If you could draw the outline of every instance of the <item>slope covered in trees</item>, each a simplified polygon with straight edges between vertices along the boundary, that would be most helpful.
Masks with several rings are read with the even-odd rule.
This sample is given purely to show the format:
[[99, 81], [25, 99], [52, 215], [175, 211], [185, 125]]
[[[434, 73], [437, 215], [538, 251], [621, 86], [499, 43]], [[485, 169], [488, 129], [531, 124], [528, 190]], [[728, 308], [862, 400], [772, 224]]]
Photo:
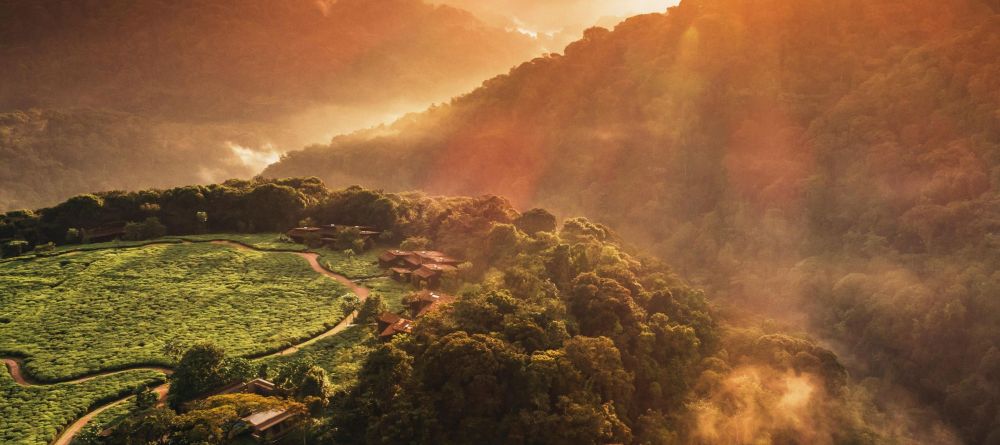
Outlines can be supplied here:
[[361, 128], [436, 101], [442, 101], [541, 52], [535, 41], [521, 34], [487, 25], [465, 11], [415, 0], [267, 1], [192, 1], [122, 0], [101, 1], [16, 0], [0, 2], [0, 154], [4, 161], [0, 169], [0, 210], [51, 205], [79, 193], [115, 188], [144, 188], [215, 182], [234, 177], [250, 177], [279, 152], [329, 138], [331, 132]]
[[[88, 444], [180, 443], [229, 444], [240, 432], [240, 418], [256, 409], [242, 406], [247, 402], [308, 407], [301, 443], [329, 444], [452, 443], [558, 444], [787, 443], [947, 443], [936, 437], [922, 438], [900, 428], [847, 373], [834, 354], [807, 338], [770, 327], [739, 327], [739, 320], [720, 312], [662, 262], [635, 254], [611, 229], [583, 218], [558, 219], [543, 209], [519, 212], [504, 197], [431, 197], [417, 193], [390, 194], [356, 187], [332, 191], [314, 179], [232, 181], [224, 184], [157, 191], [87, 194], [33, 213], [9, 213], [0, 218], [0, 236], [21, 238], [34, 244], [56, 241], [71, 228], [153, 216], [164, 222], [167, 233], [186, 234], [202, 231], [273, 230], [301, 219], [372, 226], [385, 231], [380, 240], [387, 246], [420, 242], [470, 262], [445, 282], [446, 290], [457, 295], [455, 302], [416, 320], [412, 334], [379, 342], [368, 303], [379, 300], [375, 292], [365, 303], [356, 321], [371, 333], [359, 336], [358, 369], [334, 387], [329, 383], [331, 351], [316, 349], [285, 362], [258, 367], [210, 345], [196, 344], [181, 355], [172, 379], [171, 407], [140, 406], [108, 437], [86, 436]], [[238, 396], [210, 397], [175, 413], [178, 404], [235, 378], [270, 377], [278, 386], [277, 399], [246, 400]]]
[[875, 377], [877, 391], [892, 395], [898, 383], [944, 415], [973, 444], [999, 440], [996, 361], [1000, 332], [998, 232], [1000, 227], [1000, 24], [995, 3], [972, 1], [806, 1], [686, 0], [667, 14], [634, 17], [612, 30], [592, 29], [562, 54], [536, 59], [443, 106], [403, 118], [390, 127], [339, 137], [331, 144], [290, 154], [264, 172], [268, 176], [319, 175], [333, 184], [357, 183], [400, 189], [415, 187], [438, 193], [504, 193], [520, 205], [542, 205], [567, 214], [584, 213], [669, 259], [679, 271], [720, 296], [727, 296], [735, 309], [802, 320], [842, 350], [860, 375]]

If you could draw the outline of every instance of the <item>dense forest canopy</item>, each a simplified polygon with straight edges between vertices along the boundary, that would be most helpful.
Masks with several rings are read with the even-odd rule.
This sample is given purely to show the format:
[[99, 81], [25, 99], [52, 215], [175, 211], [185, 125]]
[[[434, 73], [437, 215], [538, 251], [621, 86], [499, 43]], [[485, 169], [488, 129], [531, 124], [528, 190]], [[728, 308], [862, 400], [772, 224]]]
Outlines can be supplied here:
[[1000, 61], [1000, 22], [995, 1], [808, 1], [686, 0], [667, 13], [633, 17], [611, 31], [595, 27], [560, 54], [535, 59], [444, 106], [401, 119], [390, 127], [338, 137], [332, 144], [294, 152], [266, 170], [266, 176], [319, 175], [331, 184], [357, 183], [394, 189], [418, 188], [448, 194], [503, 193], [519, 206], [541, 205], [566, 214], [587, 214], [667, 259], [683, 274], [740, 310], [795, 321], [825, 337], [881, 395], [896, 401], [900, 386], [945, 417], [970, 444], [1000, 441], [1000, 413], [995, 358], [1000, 339], [1000, 255]]
[[536, 41], [520, 33], [486, 24], [464, 10], [412, 0], [273, 1], [45, 0], [0, 1], [0, 158], [0, 211], [51, 205], [79, 193], [105, 189], [159, 187], [215, 182], [234, 177], [251, 177], [285, 150], [324, 140], [339, 132], [363, 128], [449, 98], [543, 51]]

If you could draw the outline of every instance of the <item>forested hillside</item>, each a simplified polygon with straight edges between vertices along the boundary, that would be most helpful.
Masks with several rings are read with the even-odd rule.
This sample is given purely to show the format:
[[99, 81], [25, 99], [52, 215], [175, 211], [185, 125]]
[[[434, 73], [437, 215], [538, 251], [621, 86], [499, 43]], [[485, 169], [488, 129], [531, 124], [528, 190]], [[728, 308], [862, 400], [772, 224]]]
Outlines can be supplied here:
[[[333, 132], [353, 130], [451, 97], [541, 52], [535, 41], [521, 34], [486, 25], [468, 12], [419, 0], [265, 1], [228, 1], [92, 0], [68, 2], [53, 0], [16, 0], [0, 2], [0, 133], [0, 191], [0, 209], [51, 205], [79, 193], [108, 188], [136, 188], [211, 182], [252, 175], [281, 152], [315, 141], [327, 141]], [[243, 162], [230, 143], [264, 159], [261, 163]], [[143, 158], [159, 167], [149, 168], [135, 158]]]
[[[897, 421], [898, 416], [873, 402], [867, 389], [849, 376], [835, 355], [808, 338], [771, 326], [751, 326], [723, 313], [661, 261], [639, 255], [607, 227], [582, 218], [559, 219], [541, 208], [519, 213], [504, 197], [432, 197], [418, 193], [390, 194], [356, 187], [330, 191], [316, 178], [303, 179], [236, 181], [207, 186], [83, 195], [38, 212], [0, 215], [0, 237], [29, 241], [28, 248], [48, 242], [78, 243], [65, 236], [78, 227], [92, 227], [116, 221], [162, 220], [160, 234], [187, 235], [205, 232], [271, 231], [293, 225], [299, 219], [372, 226], [383, 231], [379, 242], [386, 246], [417, 243], [457, 256], [466, 262], [443, 286], [457, 296], [454, 302], [416, 320], [411, 333], [379, 342], [373, 316], [387, 309], [378, 292], [366, 299], [356, 320], [357, 344], [329, 349], [307, 347], [311, 353], [260, 366], [210, 345], [197, 344], [177, 359], [168, 406], [138, 405], [106, 438], [99, 423], [82, 444], [179, 443], [228, 444], [241, 433], [239, 420], [247, 411], [233, 395], [208, 398], [175, 413], [175, 400], [184, 401], [235, 376], [273, 378], [283, 403], [307, 404], [301, 444], [471, 443], [538, 444], [666, 444], [795, 443], [826, 444], [949, 443], [948, 436], [924, 436]], [[45, 280], [97, 278], [98, 272], [77, 276], [85, 261], [129, 243], [75, 246], [82, 251], [70, 259], [42, 246], [32, 255], [2, 263], [19, 290], [4, 298], [21, 302], [25, 293], [48, 292]], [[121, 250], [104, 261], [119, 265], [154, 262], [159, 268], [180, 267], [162, 254], [171, 248], [161, 245], [158, 251]], [[79, 331], [98, 327], [101, 335], [114, 335], [88, 311], [73, 314], [80, 326], [62, 325], [51, 333], [89, 341]], [[219, 270], [219, 281], [235, 272], [252, 275], [273, 291], [284, 276], [269, 279], [243, 261], [235, 268]], [[251, 326], [225, 321], [208, 337], [233, 343], [233, 336], [218, 335], [218, 328], [265, 335], [262, 319]], [[208, 255], [223, 264], [216, 245], [177, 244], [174, 256]], [[8, 304], [1, 320], [13, 326], [39, 314]], [[27, 428], [18, 421], [5, 432], [16, 441]], [[100, 350], [77, 351], [59, 363], [72, 363]], [[16, 410], [32, 397], [22, 393], [13, 405]], [[241, 345], [241, 349], [265, 347], [258, 339]], [[131, 277], [139, 271], [125, 270], [104, 275]], [[18, 331], [18, 335], [37, 341], [46, 337]], [[232, 296], [228, 286], [208, 286]], [[347, 361], [348, 371], [328, 365]], [[131, 302], [141, 306], [153, 298]]]
[[267, 176], [319, 175], [332, 184], [357, 183], [397, 189], [421, 188], [436, 193], [504, 193], [520, 206], [542, 205], [567, 214], [583, 213], [620, 231], [627, 239], [665, 257], [675, 268], [739, 310], [796, 321], [830, 341], [877, 393], [894, 400], [898, 384], [946, 418], [970, 444], [1000, 442], [997, 346], [1000, 342], [1000, 237], [1000, 23], [994, 3], [973, 1], [808, 1], [686, 0], [667, 14], [634, 17], [612, 30], [593, 29], [561, 54], [533, 60], [444, 106], [402, 119], [390, 127], [339, 137], [333, 143], [290, 154], [265, 172]]

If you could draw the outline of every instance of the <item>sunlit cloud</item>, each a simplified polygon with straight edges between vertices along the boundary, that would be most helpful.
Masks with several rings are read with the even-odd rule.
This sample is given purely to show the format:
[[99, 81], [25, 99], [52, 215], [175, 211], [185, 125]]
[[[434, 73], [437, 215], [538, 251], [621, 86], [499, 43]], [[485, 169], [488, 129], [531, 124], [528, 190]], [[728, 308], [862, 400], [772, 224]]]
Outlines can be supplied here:
[[280, 158], [280, 153], [275, 147], [270, 144], [265, 145], [259, 149], [254, 149], [242, 146], [228, 141], [226, 145], [237, 158], [247, 167], [255, 171], [259, 171], [271, 164], [277, 162]]

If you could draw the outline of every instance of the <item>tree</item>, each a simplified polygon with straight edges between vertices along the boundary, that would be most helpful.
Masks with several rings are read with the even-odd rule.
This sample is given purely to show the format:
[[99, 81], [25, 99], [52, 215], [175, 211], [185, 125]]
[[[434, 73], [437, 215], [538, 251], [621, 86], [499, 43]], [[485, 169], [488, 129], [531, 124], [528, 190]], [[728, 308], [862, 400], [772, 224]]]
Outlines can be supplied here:
[[152, 408], [158, 403], [159, 395], [147, 387], [138, 392], [135, 397], [135, 405], [138, 410], [144, 410]]
[[310, 367], [301, 378], [296, 396], [300, 398], [314, 397], [326, 400], [332, 394], [332, 388], [327, 373], [324, 369], [314, 365]]
[[540, 232], [554, 232], [557, 226], [557, 220], [555, 216], [546, 210], [538, 208], [534, 208], [525, 212], [515, 220], [514, 225], [521, 231], [533, 236]]
[[287, 410], [301, 414], [306, 412], [302, 404], [281, 399], [253, 394], [226, 394], [192, 402], [186, 411], [171, 421], [169, 443], [176, 444], [222, 444], [229, 443], [235, 437], [246, 431], [246, 423], [239, 420], [252, 413], [258, 413], [273, 410]]
[[494, 224], [487, 235], [485, 248], [486, 256], [492, 264], [500, 264], [503, 259], [513, 259], [526, 238], [524, 234], [517, 229], [514, 225], [508, 224]]
[[285, 230], [300, 219], [300, 215], [307, 205], [301, 193], [292, 187], [268, 183], [256, 186], [249, 194], [247, 206], [251, 223], [259, 230]]
[[389, 309], [380, 294], [372, 294], [362, 304], [356, 319], [357, 323], [363, 324], [374, 323], [377, 317]]
[[101, 442], [108, 445], [136, 445], [141, 444], [146, 445], [150, 444], [161, 445], [168, 443], [168, 435], [177, 416], [174, 411], [166, 408], [155, 408], [139, 412], [136, 416], [127, 417], [112, 430], [112, 435]]
[[208, 226], [209, 220], [208, 213], [204, 211], [196, 212], [196, 220], [198, 224], [198, 233], [204, 233], [208, 231]]
[[58, 205], [49, 212], [45, 213], [45, 219], [54, 221], [68, 227], [85, 227], [90, 228], [99, 226], [104, 223], [102, 216], [102, 212], [104, 201], [96, 195], [89, 194], [72, 197], [64, 203]]
[[171, 385], [168, 399], [172, 407], [178, 408], [184, 403], [200, 395], [229, 383], [224, 350], [210, 343], [200, 343], [187, 350], [181, 359], [174, 373], [169, 377]]
[[167, 230], [157, 217], [149, 217], [140, 223], [129, 222], [125, 227], [125, 234], [123, 238], [130, 241], [139, 241], [155, 239], [166, 235]]
[[68, 228], [66, 234], [65, 239], [66, 243], [71, 244], [77, 244], [82, 242], [81, 234], [79, 229], [75, 228]]
[[418, 251], [427, 250], [430, 245], [430, 241], [428, 238], [420, 236], [413, 237], [409, 237], [402, 242], [399, 248], [403, 250], [414, 251]]
[[360, 230], [354, 227], [341, 228], [336, 232], [334, 244], [334, 248], [340, 250], [345, 250], [350, 249], [356, 253], [360, 253], [364, 251], [364, 241], [361, 237]]
[[26, 252], [29, 246], [29, 242], [22, 240], [15, 240], [9, 242], [4, 245], [4, 250], [3, 255], [6, 257], [12, 257], [19, 256]]
[[361, 301], [356, 295], [352, 294], [348, 294], [347, 296], [341, 299], [340, 303], [341, 309], [344, 314], [349, 314], [354, 312], [360, 309], [361, 305]]
[[226, 359], [224, 363], [225, 373], [224, 379], [229, 382], [244, 382], [249, 381], [257, 377], [257, 371], [258, 371], [248, 359], [241, 357], [232, 357]]
[[282, 390], [300, 400], [311, 398], [327, 399], [332, 394], [332, 387], [329, 381], [329, 377], [324, 369], [317, 366], [310, 360], [296, 360], [281, 367], [274, 381]]

